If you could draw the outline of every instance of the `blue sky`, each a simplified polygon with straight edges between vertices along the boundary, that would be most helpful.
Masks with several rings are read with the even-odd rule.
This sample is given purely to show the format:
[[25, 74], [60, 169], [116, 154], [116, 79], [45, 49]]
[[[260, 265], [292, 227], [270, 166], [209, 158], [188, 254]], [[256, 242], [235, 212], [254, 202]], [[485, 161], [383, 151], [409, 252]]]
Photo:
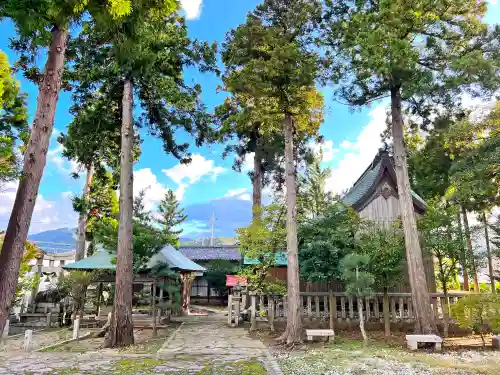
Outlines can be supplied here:
[[[181, 166], [175, 158], [164, 153], [161, 141], [148, 136], [142, 131], [144, 138], [141, 157], [135, 166], [135, 192], [147, 188], [146, 203], [152, 209], [168, 188], [174, 190], [190, 216], [185, 226], [185, 236], [197, 237], [208, 233], [208, 219], [214, 211], [216, 218], [216, 234], [229, 235], [235, 226], [244, 225], [250, 214], [250, 183], [246, 174], [232, 171], [233, 158], [222, 159], [223, 145], [211, 145], [200, 148], [192, 147], [193, 161], [189, 166]], [[326, 114], [320, 133], [325, 137], [323, 165], [332, 168], [332, 177], [329, 182], [330, 189], [339, 192], [348, 188], [371, 161], [380, 145], [379, 135], [385, 125], [385, 103], [381, 103], [354, 113], [347, 107], [332, 101], [332, 88], [324, 88], [322, 92], [325, 96]], [[69, 174], [78, 167], [63, 159], [60, 154], [61, 148], [56, 141], [56, 137], [72, 121], [68, 110], [71, 103], [69, 93], [61, 93], [56, 112], [55, 128], [49, 150], [47, 164], [41, 184], [30, 233], [62, 227], [76, 227], [76, 216], [72, 210], [70, 196], [81, 193], [82, 179], [74, 180]], [[188, 20], [189, 33], [191, 37], [221, 43], [227, 31], [245, 21], [246, 14], [262, 1], [252, 0], [181, 0]], [[225, 95], [216, 93], [216, 88], [220, 81], [215, 75], [198, 73], [190, 68], [185, 75], [188, 82], [198, 83], [202, 86], [204, 103], [211, 109], [222, 101]], [[9, 184], [4, 192], [0, 193], [0, 229], [6, 228], [17, 184]], [[8, 47], [8, 38], [14, 35], [12, 24], [7, 20], [0, 23], [0, 49], [7, 53], [12, 64], [17, 57]], [[36, 107], [37, 87], [19, 76], [22, 90], [28, 94], [29, 113], [31, 119]], [[497, 24], [500, 20], [500, 5], [491, 0], [486, 22]], [[38, 59], [43, 66], [45, 56], [41, 55]]]

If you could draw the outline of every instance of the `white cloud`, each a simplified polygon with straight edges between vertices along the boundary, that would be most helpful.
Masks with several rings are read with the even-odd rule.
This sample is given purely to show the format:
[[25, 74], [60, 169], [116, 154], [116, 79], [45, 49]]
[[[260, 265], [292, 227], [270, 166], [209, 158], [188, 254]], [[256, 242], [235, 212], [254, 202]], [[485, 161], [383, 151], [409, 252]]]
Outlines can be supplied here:
[[230, 189], [224, 196], [224, 198], [235, 198], [237, 199], [251, 201], [252, 199], [248, 188], [239, 188], [237, 189]]
[[184, 10], [186, 14], [186, 19], [190, 20], [194, 19], [198, 19], [200, 17], [202, 8], [202, 0], [180, 0], [181, 5]]
[[327, 183], [327, 188], [334, 192], [339, 193], [351, 187], [354, 182], [364, 171], [375, 156], [382, 144], [380, 135], [386, 127], [386, 104], [380, 104], [373, 109], [369, 114], [371, 118], [369, 122], [361, 131], [355, 142], [351, 142], [346, 140], [341, 143], [341, 147], [347, 151], [342, 157], [337, 166], [332, 170], [332, 174]]
[[[70, 192], [63, 192], [53, 201], [45, 199], [40, 193], [37, 197], [36, 202], [30, 225], [30, 233], [37, 233], [43, 231], [65, 227], [76, 227], [77, 221], [77, 214], [73, 210], [71, 198], [74, 194]], [[14, 202], [18, 186], [18, 182], [10, 182], [4, 186], [4, 188], [0, 194], [0, 230], [6, 229]]]
[[62, 157], [61, 153], [63, 149], [63, 144], [59, 144], [54, 148], [47, 152], [47, 158], [48, 162], [54, 164], [59, 171], [64, 174], [77, 173], [82, 171], [82, 167], [78, 163], [73, 160], [68, 160]]
[[193, 184], [199, 182], [203, 176], [210, 176], [215, 183], [217, 176], [227, 171], [222, 167], [214, 165], [214, 161], [205, 159], [202, 155], [193, 153], [190, 164], [184, 164], [180, 163], [169, 169], [163, 169], [162, 171], [177, 184]]
[[135, 171], [134, 172], [134, 196], [138, 196], [141, 191], [145, 190], [144, 203], [143, 201], [145, 210], [150, 210], [157, 205], [159, 201], [163, 199], [168, 189], [165, 186], [158, 182], [156, 175], [152, 172], [150, 168], [145, 168]]
[[180, 183], [175, 191], [175, 195], [177, 200], [180, 201], [182, 200], [186, 189], [188, 186], [188, 184]]
[[252, 152], [247, 154], [246, 154], [241, 167], [241, 171], [247, 173], [254, 170], [254, 153]]
[[322, 143], [311, 142], [309, 145], [317, 155], [321, 150], [323, 154], [322, 161], [323, 162], [329, 162], [333, 160], [335, 154], [341, 151], [337, 148], [333, 148], [333, 141], [331, 140], [327, 140]]

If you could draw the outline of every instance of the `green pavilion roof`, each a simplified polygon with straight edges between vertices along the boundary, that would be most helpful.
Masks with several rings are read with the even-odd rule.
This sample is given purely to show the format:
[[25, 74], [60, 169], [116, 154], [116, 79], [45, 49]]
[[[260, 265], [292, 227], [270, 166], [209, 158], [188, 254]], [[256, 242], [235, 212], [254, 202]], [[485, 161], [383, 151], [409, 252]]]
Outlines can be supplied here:
[[[156, 254], [150, 259], [147, 265], [147, 268], [151, 268], [160, 263], [164, 263], [169, 264], [170, 268], [183, 271], [204, 272], [205, 268], [199, 265], [186, 257], [180, 252], [170, 245], [166, 245]], [[63, 269], [70, 270], [95, 270], [99, 269], [104, 270], [116, 270], [116, 265], [114, 261], [117, 252], [101, 249], [90, 256], [74, 263], [68, 264], [62, 267]]]

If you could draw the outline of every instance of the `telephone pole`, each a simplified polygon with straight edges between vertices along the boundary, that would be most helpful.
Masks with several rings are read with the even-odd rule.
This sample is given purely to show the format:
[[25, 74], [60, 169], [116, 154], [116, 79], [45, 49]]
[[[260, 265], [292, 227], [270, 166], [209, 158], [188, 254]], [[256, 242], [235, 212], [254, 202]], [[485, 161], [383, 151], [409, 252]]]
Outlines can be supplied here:
[[215, 216], [213, 212], [211, 219], [211, 235], [210, 246], [213, 247], [214, 245], [214, 228]]

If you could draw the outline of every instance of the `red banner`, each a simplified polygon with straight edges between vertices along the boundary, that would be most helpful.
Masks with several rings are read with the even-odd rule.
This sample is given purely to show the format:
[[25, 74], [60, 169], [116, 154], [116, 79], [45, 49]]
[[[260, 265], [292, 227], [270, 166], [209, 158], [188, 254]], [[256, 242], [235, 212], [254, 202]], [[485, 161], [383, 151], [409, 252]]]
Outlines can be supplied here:
[[226, 286], [231, 287], [233, 287], [237, 285], [244, 286], [248, 285], [247, 284], [247, 280], [246, 278], [242, 276], [232, 275], [226, 275]]

